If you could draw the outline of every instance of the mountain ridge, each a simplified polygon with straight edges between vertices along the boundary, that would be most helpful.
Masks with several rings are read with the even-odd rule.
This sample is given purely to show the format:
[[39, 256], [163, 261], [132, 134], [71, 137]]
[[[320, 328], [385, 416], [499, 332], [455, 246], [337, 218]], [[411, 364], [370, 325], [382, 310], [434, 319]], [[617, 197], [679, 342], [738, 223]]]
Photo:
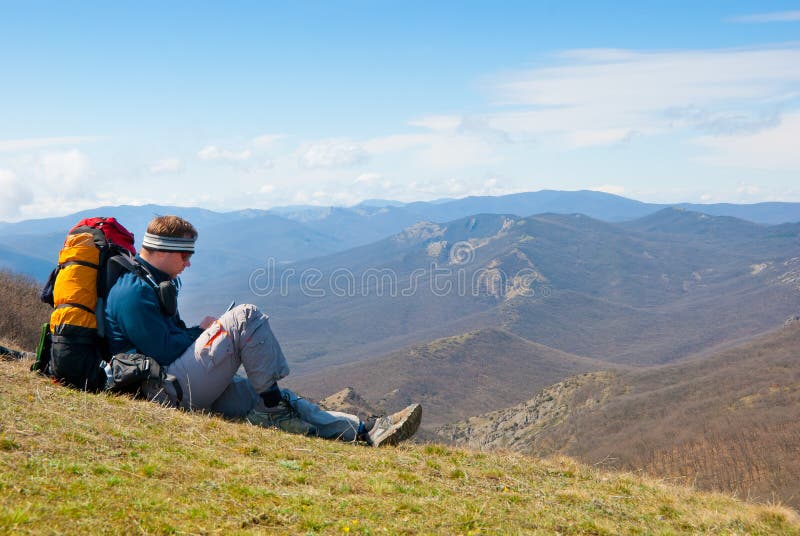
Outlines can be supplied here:
[[[527, 218], [492, 214], [472, 216], [444, 224], [418, 224], [402, 233], [376, 243], [284, 267], [294, 274], [285, 288], [254, 300], [275, 315], [275, 325], [303, 346], [288, 342], [289, 356], [327, 355], [331, 363], [359, 355], [358, 346], [389, 341], [408, 333], [425, 333], [434, 327], [457, 323], [462, 332], [481, 326], [468, 324], [469, 317], [564, 351], [619, 363], [664, 362], [684, 357], [728, 339], [758, 334], [796, 310], [797, 294], [793, 289], [800, 269], [791, 259], [800, 256], [799, 234], [791, 226], [776, 234], [770, 228], [743, 223], [746, 233], [728, 233], [713, 229], [695, 239], [696, 233], [651, 233], [575, 215], [540, 215]], [[328, 285], [336, 273], [348, 276], [352, 291], [337, 295]], [[300, 275], [307, 271], [319, 275], [319, 295], [304, 291]], [[329, 325], [323, 340], [307, 333], [309, 325]], [[367, 286], [365, 277], [382, 273], [389, 277], [390, 289], [374, 277]], [[445, 275], [438, 282], [451, 289], [443, 294], [433, 291], [438, 275]], [[743, 316], [740, 312], [744, 305], [761, 313]], [[274, 279], [281, 279], [281, 266], [277, 266]], [[375, 349], [376, 355], [398, 348]], [[466, 255], [464, 259], [451, 258], [454, 252]], [[530, 291], [520, 294], [521, 284]], [[740, 225], [738, 220], [722, 223]]]
[[387, 412], [395, 411], [412, 402], [422, 403], [426, 408], [426, 427], [451, 421], [461, 415], [473, 414], [482, 407], [496, 406], [504, 400], [523, 400], [525, 396], [548, 384], [550, 379], [570, 376], [570, 371], [579, 372], [613, 367], [611, 365], [569, 354], [522, 338], [501, 329], [486, 328], [439, 339], [358, 363], [327, 368], [320, 372], [287, 378], [287, 384], [312, 397], [321, 397], [324, 393], [338, 390], [342, 384], [351, 387], [362, 396]]
[[795, 320], [736, 346], [663, 367], [598, 372], [572, 377], [543, 389], [533, 398], [521, 404], [439, 428], [439, 438], [475, 448], [506, 449], [538, 455], [569, 454], [589, 463], [600, 463], [620, 469], [641, 469], [661, 477], [682, 478], [705, 489], [720, 489], [766, 500], [774, 495], [794, 507], [800, 506], [800, 470], [794, 462], [800, 439], [800, 400], [800, 322]]

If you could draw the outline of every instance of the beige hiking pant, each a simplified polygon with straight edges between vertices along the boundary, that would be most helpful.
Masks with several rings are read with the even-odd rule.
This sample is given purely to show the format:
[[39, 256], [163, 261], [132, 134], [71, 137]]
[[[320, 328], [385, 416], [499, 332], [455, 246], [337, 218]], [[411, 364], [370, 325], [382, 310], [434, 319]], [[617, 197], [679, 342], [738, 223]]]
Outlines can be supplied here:
[[[253, 409], [267, 411], [258, 395], [289, 374], [289, 368], [279, 344], [271, 330], [267, 317], [254, 305], [246, 304], [235, 307], [223, 315], [211, 326], [174, 362], [167, 367], [167, 372], [176, 377], [183, 391], [182, 406], [187, 409], [205, 409], [231, 417], [243, 417]], [[269, 424], [286, 431], [351, 441], [356, 439], [361, 423], [357, 416], [338, 412], [325, 411], [287, 389], [282, 389], [282, 397], [291, 409], [290, 415], [276, 414], [275, 422]], [[242, 365], [247, 376], [240, 376], [236, 373]]]
[[[253, 407], [253, 394], [263, 392], [289, 374], [289, 367], [280, 346], [269, 325], [267, 316], [261, 313], [255, 305], [245, 304], [233, 308], [216, 321], [175, 361], [167, 367], [167, 372], [174, 375], [178, 380], [184, 393], [182, 406], [193, 409], [212, 409], [215, 402], [225, 393], [230, 410], [234, 410], [238, 398], [242, 409], [248, 406], [244, 414]], [[244, 369], [251, 385], [235, 385], [234, 378], [241, 365]]]

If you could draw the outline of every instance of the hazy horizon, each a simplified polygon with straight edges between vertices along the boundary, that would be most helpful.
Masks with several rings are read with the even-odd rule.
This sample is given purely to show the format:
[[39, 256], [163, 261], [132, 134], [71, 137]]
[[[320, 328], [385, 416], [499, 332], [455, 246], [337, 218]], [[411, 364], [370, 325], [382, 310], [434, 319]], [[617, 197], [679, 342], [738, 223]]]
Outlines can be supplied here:
[[573, 1], [565, 3], [477, 2], [285, 2], [195, 3], [190, 1], [118, 3], [87, 1], [68, 3], [47, 0], [36, 3], [4, 3], [0, 27], [0, 54], [7, 82], [0, 90], [0, 222], [60, 215], [98, 206], [155, 204], [193, 206], [219, 211], [298, 205], [349, 206], [373, 198], [409, 201], [542, 190], [598, 190], [653, 203], [800, 201], [800, 156], [795, 140], [800, 139], [800, 12], [794, 2], [673, 2], [662, 5]]
[[[103, 208], [140, 207], [152, 205], [191, 209], [201, 209], [219, 213], [231, 213], [243, 210], [256, 210], [275, 211], [275, 215], [280, 216], [280, 211], [293, 209], [314, 208], [353, 208], [363, 205], [377, 207], [401, 206], [417, 202], [432, 203], [444, 203], [452, 201], [457, 201], [473, 197], [502, 197], [502, 195], [493, 196], [466, 195], [457, 197], [437, 198], [429, 200], [419, 199], [408, 201], [400, 201], [392, 199], [376, 198], [365, 199], [351, 204], [339, 204], [311, 203], [300, 205], [285, 205], [261, 207], [219, 208], [208, 208], [203, 206], [160, 203], [135, 203], [115, 205], [110, 204], [87, 207], [61, 214], [51, 214], [30, 218], [16, 218], [8, 220], [0, 220], [0, 223], [12, 224], [32, 220], [42, 220], [67, 216], [80, 212]], [[709, 201], [705, 202], [691, 203], [687, 201], [673, 201], [675, 202], [651, 203], [665, 206], [686, 204], [701, 205], [729, 204]], [[533, 194], [544, 191], [579, 192], [599, 192], [598, 190], [536, 190], [534, 191], [521, 191], [503, 195], [526, 194]], [[747, 206], [768, 203], [794, 203], [794, 201], [768, 200], [766, 201], [753, 201], [749, 203], [728, 203], [730, 204]], [[600, 192], [608, 195], [638, 202], [650, 204], [651, 202], [629, 196]]]

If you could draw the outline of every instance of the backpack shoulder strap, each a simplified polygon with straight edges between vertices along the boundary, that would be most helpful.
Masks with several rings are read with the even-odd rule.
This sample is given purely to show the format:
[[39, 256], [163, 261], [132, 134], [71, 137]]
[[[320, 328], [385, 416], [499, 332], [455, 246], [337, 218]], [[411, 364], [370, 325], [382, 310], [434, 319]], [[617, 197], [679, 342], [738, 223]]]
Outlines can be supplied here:
[[144, 265], [139, 262], [132, 256], [126, 253], [120, 253], [109, 258], [108, 268], [106, 275], [106, 288], [110, 290], [113, 285], [122, 274], [126, 272], [132, 273], [141, 279], [149, 286], [157, 291], [158, 285], [153, 277]]
[[122, 252], [110, 258], [108, 264], [108, 269], [106, 272], [106, 288], [110, 290], [111, 287], [122, 274], [125, 271], [133, 273], [142, 280], [155, 292], [157, 300], [163, 312], [168, 316], [174, 316], [177, 312], [177, 289], [172, 282], [157, 283], [147, 267], [125, 252]]

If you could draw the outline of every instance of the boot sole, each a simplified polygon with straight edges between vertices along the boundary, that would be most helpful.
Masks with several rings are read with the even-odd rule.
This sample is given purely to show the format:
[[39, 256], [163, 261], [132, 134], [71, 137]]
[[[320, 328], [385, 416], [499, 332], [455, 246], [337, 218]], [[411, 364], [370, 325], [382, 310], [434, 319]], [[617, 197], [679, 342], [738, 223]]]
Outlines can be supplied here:
[[421, 423], [422, 409], [420, 404], [414, 404], [409, 414], [402, 420], [393, 426], [391, 432], [386, 435], [381, 441], [373, 446], [378, 447], [386, 445], [397, 445], [398, 443], [411, 437], [415, 434]]

